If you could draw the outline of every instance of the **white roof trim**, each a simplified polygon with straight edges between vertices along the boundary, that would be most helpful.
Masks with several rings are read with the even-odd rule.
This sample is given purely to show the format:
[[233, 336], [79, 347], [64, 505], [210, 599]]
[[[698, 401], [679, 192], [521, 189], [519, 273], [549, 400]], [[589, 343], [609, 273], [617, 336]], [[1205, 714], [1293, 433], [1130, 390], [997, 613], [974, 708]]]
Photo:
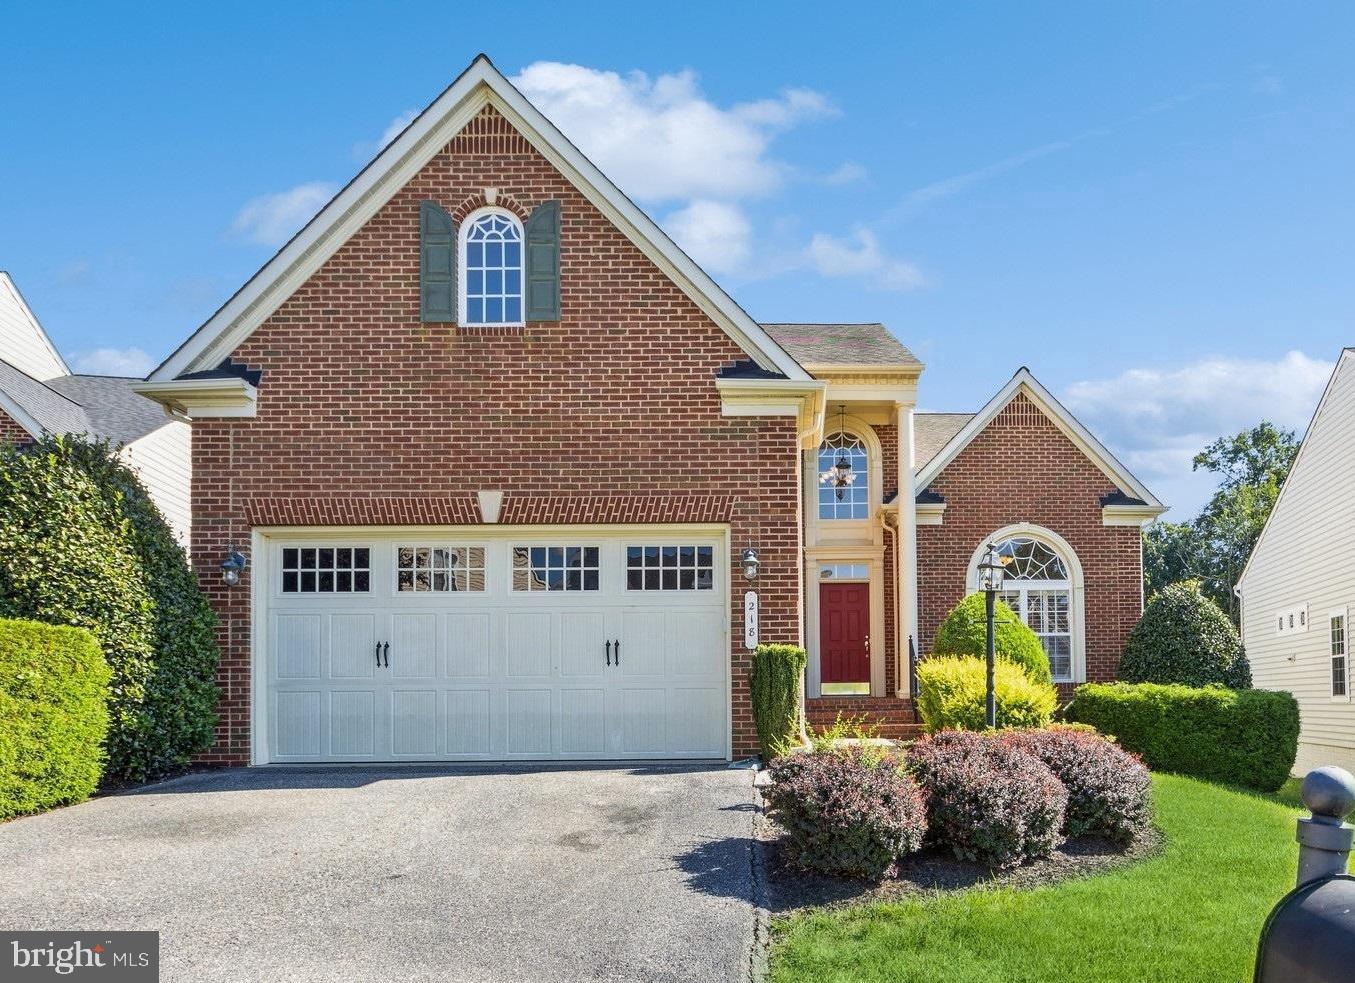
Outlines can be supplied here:
[[643, 212], [608, 179], [495, 68], [486, 56], [481, 55], [231, 298], [147, 378], [165, 382], [187, 372], [211, 369], [228, 356], [488, 103], [496, 108], [645, 254], [651, 259], [762, 368], [781, 372], [790, 379], [805, 380], [811, 377]]
[[1290, 484], [1290, 480], [1299, 467], [1309, 443], [1309, 438], [1327, 402], [1336, 381], [1341, 372], [1347, 368], [1348, 363], [1355, 362], [1355, 348], [1343, 348], [1311, 418], [1298, 451], [1272, 508], [1234, 587], [1234, 591], [1239, 595], [1253, 561], [1266, 537], [1273, 519], [1280, 509]]
[[0, 409], [26, 430], [35, 440], [41, 438], [45, 432], [43, 427], [26, 410], [4, 391], [0, 389]]
[[1149, 506], [1165, 509], [1161, 502], [1098, 440], [1036, 380], [1027, 368], [1022, 367], [1002, 389], [918, 472], [915, 483], [917, 490], [926, 489], [944, 469], [1011, 401], [1019, 392], [1024, 392], [1087, 457], [1124, 492], [1134, 495]]
[[14, 298], [21, 312], [28, 320], [65, 375], [71, 375], [69, 367], [60, 353], [56, 348], [45, 330], [28, 305], [17, 285], [6, 271], [0, 270], [0, 283], [7, 287]]

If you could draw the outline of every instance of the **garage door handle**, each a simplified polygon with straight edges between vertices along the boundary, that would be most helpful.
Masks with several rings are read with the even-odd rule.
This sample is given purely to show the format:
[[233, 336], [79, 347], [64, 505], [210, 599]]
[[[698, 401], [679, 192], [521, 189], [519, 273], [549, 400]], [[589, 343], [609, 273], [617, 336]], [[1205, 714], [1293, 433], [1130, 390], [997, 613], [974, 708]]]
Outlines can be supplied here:
[[620, 641], [616, 640], [614, 643], [615, 647], [615, 665], [618, 666], [620, 665]]
[[389, 668], [389, 650], [390, 646], [389, 642], [384, 644], [385, 666], [387, 668]]
[[607, 665], [610, 666], [611, 664], [611, 651], [612, 643], [609, 639], [606, 643], [606, 653]]
[[380, 668], [382, 664], [381, 655], [381, 650], [382, 646], [380, 642], [377, 642], [375, 646], [376, 650], [375, 654], [376, 658], [376, 667]]

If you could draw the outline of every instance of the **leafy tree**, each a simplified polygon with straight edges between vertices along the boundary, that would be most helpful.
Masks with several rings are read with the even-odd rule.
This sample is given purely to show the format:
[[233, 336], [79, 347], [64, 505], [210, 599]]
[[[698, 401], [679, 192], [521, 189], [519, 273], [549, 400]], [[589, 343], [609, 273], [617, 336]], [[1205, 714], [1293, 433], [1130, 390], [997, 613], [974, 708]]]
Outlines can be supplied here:
[[1217, 491], [1195, 519], [1188, 523], [1158, 523], [1148, 529], [1144, 541], [1145, 590], [1151, 595], [1176, 582], [1198, 578], [1201, 590], [1237, 623], [1240, 611], [1233, 589], [1273, 507], [1300, 445], [1295, 433], [1262, 420], [1256, 427], [1214, 440], [1193, 458], [1193, 469], [1212, 472], [1221, 478]]
[[1238, 689], [1251, 687], [1251, 677], [1237, 630], [1225, 614], [1202, 590], [1199, 581], [1189, 580], [1166, 587], [1152, 598], [1136, 626], [1131, 632], [1119, 665], [1119, 679], [1133, 683], [1180, 684], [1190, 686], [1222, 685]]
[[111, 670], [107, 772], [112, 776], [138, 781], [180, 766], [210, 742], [215, 721], [217, 648], [214, 636], [215, 622], [182, 550], [136, 476], [116, 456], [109, 444], [65, 437], [48, 437], [25, 449], [0, 452], [0, 615], [89, 628], [100, 645]]

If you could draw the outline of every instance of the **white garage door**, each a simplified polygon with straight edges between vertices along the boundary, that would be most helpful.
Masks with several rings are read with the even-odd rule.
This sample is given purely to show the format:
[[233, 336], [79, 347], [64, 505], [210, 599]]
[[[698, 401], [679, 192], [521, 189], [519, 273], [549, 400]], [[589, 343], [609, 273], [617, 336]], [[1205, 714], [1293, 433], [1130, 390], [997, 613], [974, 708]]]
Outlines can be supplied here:
[[267, 542], [267, 600], [263, 638], [268, 747], [259, 756], [272, 761], [344, 761], [589, 758], [723, 758], [727, 756], [728, 660], [726, 564], [723, 537], [646, 530], [645, 534], [556, 537], [541, 533], [498, 538], [413, 533], [281, 538]]

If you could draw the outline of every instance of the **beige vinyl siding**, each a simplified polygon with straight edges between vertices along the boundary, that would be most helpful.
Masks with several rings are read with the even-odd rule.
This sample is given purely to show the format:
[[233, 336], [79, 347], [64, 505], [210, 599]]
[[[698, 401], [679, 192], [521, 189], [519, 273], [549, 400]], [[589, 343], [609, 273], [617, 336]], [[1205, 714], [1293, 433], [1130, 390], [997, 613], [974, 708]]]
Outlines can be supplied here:
[[[1349, 613], [1355, 613], [1355, 469], [1355, 352], [1344, 352], [1306, 436], [1299, 457], [1241, 582], [1243, 635], [1256, 687], [1293, 692], [1301, 707], [1300, 769], [1323, 763], [1355, 764], [1355, 703], [1331, 698], [1329, 614], [1346, 610], [1347, 657], [1349, 661]], [[1306, 606], [1308, 630], [1282, 633], [1276, 629], [1280, 613]]]
[[0, 272], [0, 358], [31, 377], [42, 381], [69, 373], [7, 274]]
[[191, 529], [191, 426], [186, 422], [174, 420], [123, 448], [120, 455], [138, 474], [181, 543], [187, 548]]

